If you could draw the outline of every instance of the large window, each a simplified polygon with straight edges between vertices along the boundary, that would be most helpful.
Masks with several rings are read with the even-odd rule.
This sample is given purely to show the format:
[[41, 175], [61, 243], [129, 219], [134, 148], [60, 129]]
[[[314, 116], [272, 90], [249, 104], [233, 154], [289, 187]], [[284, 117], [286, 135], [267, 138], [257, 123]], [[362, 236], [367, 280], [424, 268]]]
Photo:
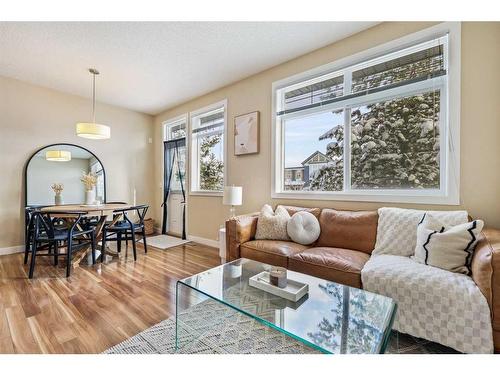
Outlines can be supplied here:
[[191, 192], [205, 194], [221, 194], [224, 186], [225, 172], [225, 139], [226, 106], [225, 102], [221, 102], [191, 114]]
[[[454, 114], [451, 127], [449, 111], [458, 109], [458, 104], [450, 102], [450, 75], [456, 75], [456, 67], [451, 66], [449, 33], [442, 31], [417, 42], [407, 39], [377, 48], [376, 57], [368, 58], [358, 55], [302, 75], [278, 82], [273, 85], [274, 105], [274, 137], [275, 157], [273, 183], [273, 197], [320, 199], [337, 199], [458, 204], [458, 154], [454, 152], [454, 147], [458, 148], [458, 118]], [[458, 61], [455, 50], [453, 64]]]

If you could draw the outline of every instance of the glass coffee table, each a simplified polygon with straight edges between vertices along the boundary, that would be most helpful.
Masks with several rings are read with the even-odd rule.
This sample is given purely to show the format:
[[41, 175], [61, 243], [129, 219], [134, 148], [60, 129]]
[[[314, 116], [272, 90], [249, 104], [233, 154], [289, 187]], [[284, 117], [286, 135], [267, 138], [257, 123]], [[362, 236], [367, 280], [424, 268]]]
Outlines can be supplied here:
[[[242, 258], [181, 280], [176, 283], [176, 346], [178, 350], [212, 330], [220, 331], [231, 322], [243, 316], [248, 321], [269, 327], [300, 342], [313, 350], [325, 353], [384, 353], [388, 343], [396, 310], [396, 303], [390, 298], [293, 271], [288, 271], [288, 278], [308, 284], [309, 292], [297, 302], [292, 302], [249, 285], [249, 278], [261, 272], [272, 269], [270, 265]], [[224, 347], [224, 342], [216, 345]]]

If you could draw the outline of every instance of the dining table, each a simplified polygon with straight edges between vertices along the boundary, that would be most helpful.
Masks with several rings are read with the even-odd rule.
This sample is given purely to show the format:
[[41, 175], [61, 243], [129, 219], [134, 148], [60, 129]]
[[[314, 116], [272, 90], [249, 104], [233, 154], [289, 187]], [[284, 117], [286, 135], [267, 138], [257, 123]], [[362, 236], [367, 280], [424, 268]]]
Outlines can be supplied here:
[[[102, 238], [102, 234], [104, 226], [107, 222], [111, 225], [115, 224], [123, 216], [115, 213], [132, 207], [132, 205], [125, 203], [104, 203], [97, 205], [90, 205], [76, 204], [60, 205], [46, 206], [40, 209], [40, 211], [48, 213], [53, 213], [53, 217], [69, 219], [75, 217], [75, 213], [82, 213], [81, 217], [96, 217], [98, 220], [95, 226], [95, 231], [96, 241], [99, 242]], [[72, 263], [72, 267], [78, 267], [80, 263], [89, 253], [91, 247], [87, 247], [73, 256]], [[116, 251], [106, 248], [106, 255], [119, 255]], [[101, 254], [101, 245], [97, 245], [97, 251]]]

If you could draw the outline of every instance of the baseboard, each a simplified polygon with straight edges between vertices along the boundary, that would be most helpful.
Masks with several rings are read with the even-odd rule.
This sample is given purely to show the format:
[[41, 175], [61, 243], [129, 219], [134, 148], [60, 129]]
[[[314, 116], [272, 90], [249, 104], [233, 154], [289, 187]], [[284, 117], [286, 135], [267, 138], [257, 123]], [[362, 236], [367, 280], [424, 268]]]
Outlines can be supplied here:
[[187, 238], [190, 241], [196, 242], [201, 244], [217, 248], [219, 247], [219, 242], [216, 240], [209, 239], [201, 237], [190, 235], [188, 235]]
[[0, 248], [0, 256], [3, 255], [13, 254], [16, 253], [20, 253], [24, 251], [25, 247], [24, 245], [19, 245], [17, 246], [16, 246]]

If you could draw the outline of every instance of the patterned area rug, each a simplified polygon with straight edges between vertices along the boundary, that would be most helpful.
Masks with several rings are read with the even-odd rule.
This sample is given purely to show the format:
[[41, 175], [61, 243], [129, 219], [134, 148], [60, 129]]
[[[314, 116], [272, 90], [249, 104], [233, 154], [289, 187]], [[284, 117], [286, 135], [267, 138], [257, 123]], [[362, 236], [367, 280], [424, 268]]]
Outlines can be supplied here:
[[[213, 301], [205, 301], [194, 306], [181, 314], [180, 321], [188, 324], [181, 324], [179, 328], [180, 348], [177, 352], [175, 346], [176, 330], [175, 317], [167, 319], [148, 329], [105, 351], [105, 354], [248, 354], [315, 354], [319, 352], [292, 338], [255, 320]], [[456, 351], [438, 344], [393, 331], [386, 353], [394, 354], [426, 354], [457, 353]]]

